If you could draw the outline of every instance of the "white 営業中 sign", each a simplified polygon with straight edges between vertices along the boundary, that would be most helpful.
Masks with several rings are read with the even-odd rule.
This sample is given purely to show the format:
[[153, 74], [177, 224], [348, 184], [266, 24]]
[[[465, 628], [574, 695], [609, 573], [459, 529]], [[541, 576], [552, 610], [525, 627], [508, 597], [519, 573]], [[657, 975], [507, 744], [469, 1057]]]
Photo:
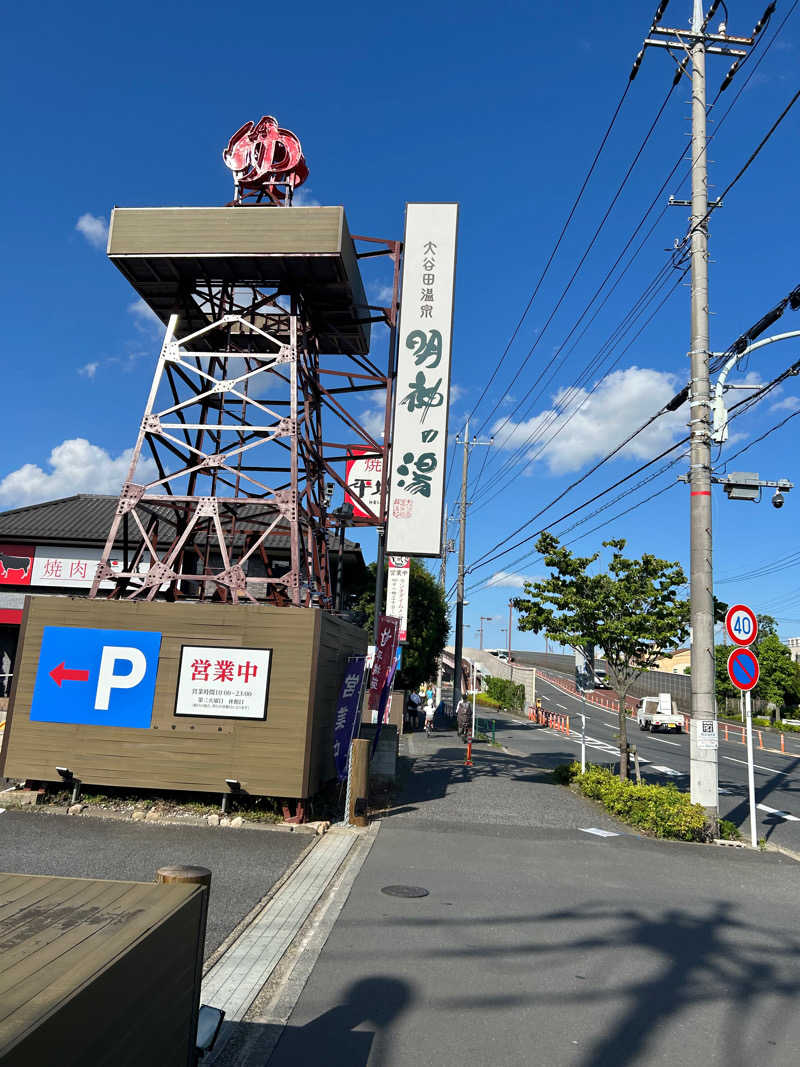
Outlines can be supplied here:
[[398, 637], [399, 642], [405, 641], [407, 637], [407, 626], [408, 604], [410, 573], [410, 558], [406, 556], [389, 556], [387, 574], [386, 614], [398, 618], [400, 622]]
[[394, 428], [389, 479], [390, 495], [386, 551], [390, 554], [435, 557], [441, 554], [441, 540], [450, 381], [450, 371], [458, 204], [407, 204], [394, 414]]
[[183, 645], [181, 651], [175, 711], [175, 716], [198, 716], [256, 720], [266, 720], [271, 656], [271, 649], [193, 646]]

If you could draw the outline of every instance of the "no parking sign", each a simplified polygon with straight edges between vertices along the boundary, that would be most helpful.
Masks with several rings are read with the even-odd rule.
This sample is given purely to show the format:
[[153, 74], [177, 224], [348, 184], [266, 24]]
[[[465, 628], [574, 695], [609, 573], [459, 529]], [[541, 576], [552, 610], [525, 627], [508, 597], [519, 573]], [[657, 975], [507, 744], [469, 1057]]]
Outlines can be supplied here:
[[748, 691], [754, 688], [758, 681], [760, 672], [758, 659], [749, 648], [742, 647], [734, 649], [730, 654], [727, 665], [729, 677], [733, 684], [742, 691]]

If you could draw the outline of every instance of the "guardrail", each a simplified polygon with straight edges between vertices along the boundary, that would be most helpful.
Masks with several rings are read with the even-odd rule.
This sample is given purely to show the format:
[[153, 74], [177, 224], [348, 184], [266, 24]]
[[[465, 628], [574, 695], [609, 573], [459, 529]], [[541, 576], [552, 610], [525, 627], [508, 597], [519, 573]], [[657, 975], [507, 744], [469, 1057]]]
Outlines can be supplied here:
[[[744, 726], [718, 719], [718, 728], [721, 738], [726, 741], [739, 742], [746, 745], [746, 731]], [[779, 732], [779, 749], [770, 749], [764, 743], [763, 730], [756, 728], [753, 732], [754, 742], [760, 750], [776, 752], [786, 755], [800, 755], [786, 750], [784, 732]], [[575, 696], [579, 695], [575, 685], [566, 679], [552, 675], [539, 668], [538, 675], [551, 684]], [[587, 703], [602, 707], [618, 712], [620, 701], [591, 692], [582, 695]], [[629, 716], [634, 722], [637, 718], [636, 709], [639, 702], [634, 698], [628, 698], [632, 701], [628, 704]], [[690, 716], [683, 713], [684, 730], [688, 733], [690, 729]], [[530, 713], [537, 709], [530, 708], [528, 718], [532, 721], [540, 721], [532, 718]]]

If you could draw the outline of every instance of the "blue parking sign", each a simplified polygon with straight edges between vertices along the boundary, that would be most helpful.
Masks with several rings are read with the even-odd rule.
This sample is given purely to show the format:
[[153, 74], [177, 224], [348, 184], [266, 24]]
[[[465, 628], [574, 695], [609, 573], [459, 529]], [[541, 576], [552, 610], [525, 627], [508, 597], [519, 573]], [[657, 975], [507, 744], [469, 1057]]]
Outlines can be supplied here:
[[44, 626], [30, 716], [33, 721], [150, 729], [162, 633], [156, 632]]

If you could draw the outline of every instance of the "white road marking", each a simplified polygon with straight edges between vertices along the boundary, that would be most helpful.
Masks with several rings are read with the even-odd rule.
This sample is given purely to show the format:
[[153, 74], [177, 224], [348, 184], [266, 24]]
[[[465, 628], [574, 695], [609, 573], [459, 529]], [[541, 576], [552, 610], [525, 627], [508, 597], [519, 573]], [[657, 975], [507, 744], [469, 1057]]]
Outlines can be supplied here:
[[613, 832], [598, 828], [579, 828], [579, 831], [605, 838], [609, 837], [620, 836], [620, 833]]
[[722, 787], [718, 787], [718, 794], [723, 795], [733, 795], [735, 791]]
[[660, 743], [667, 744], [676, 747], [680, 747], [679, 743], [673, 741], [669, 741], [663, 738], [656, 737], [651, 735], [651, 740], [656, 741]]
[[763, 804], [757, 804], [756, 807], [760, 810], [779, 817], [785, 820], [792, 821], [800, 821], [800, 818], [781, 810], [772, 808]]
[[684, 777], [686, 776], [684, 772], [679, 772], [670, 767], [664, 766], [651, 765], [652, 770], [668, 776], [677, 777]]
[[[789, 776], [789, 772], [779, 770], [754, 763], [753, 767], [771, 773]], [[728, 756], [722, 756], [726, 759], [747, 766], [747, 761]]]
[[568, 710], [566, 706], [557, 702], [555, 702], [557, 707], [561, 708], [564, 710]]

